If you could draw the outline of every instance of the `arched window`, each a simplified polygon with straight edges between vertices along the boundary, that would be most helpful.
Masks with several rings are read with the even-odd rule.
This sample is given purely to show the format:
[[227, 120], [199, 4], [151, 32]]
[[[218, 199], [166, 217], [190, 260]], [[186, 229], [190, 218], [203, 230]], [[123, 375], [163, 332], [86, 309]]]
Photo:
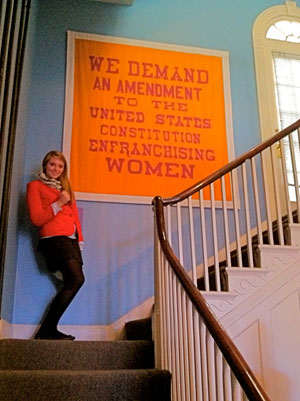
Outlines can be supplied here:
[[[286, 1], [286, 5], [271, 7], [258, 16], [253, 27], [253, 41], [256, 73], [261, 135], [263, 140], [277, 131], [282, 129], [294, 122], [300, 118], [300, 9], [296, 7], [296, 3], [291, 1]], [[296, 197], [294, 181], [292, 171], [292, 163], [290, 155], [289, 142], [285, 143], [283, 156], [286, 162], [290, 199], [294, 201]], [[300, 183], [300, 164], [299, 137], [295, 134], [294, 141], [294, 149], [296, 153], [297, 167]]]
[[273, 24], [268, 30], [266, 36], [267, 39], [272, 39], [285, 41], [295, 43], [300, 43], [300, 22], [294, 21], [282, 20]]

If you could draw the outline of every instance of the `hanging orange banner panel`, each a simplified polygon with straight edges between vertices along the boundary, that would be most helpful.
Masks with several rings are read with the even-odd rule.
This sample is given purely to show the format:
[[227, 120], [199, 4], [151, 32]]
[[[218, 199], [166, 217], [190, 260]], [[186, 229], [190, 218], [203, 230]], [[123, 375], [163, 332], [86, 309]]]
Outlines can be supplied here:
[[[69, 47], [68, 55], [66, 117], [64, 147], [70, 163], [70, 178], [78, 199], [101, 199], [101, 195], [113, 195], [122, 196], [151, 198], [157, 195], [168, 197], [180, 192], [225, 165], [229, 160], [227, 139], [228, 118], [225, 111], [224, 76], [224, 54], [215, 55], [196, 53], [202, 49], [171, 46], [100, 36], [69, 33], [68, 43]], [[216, 199], [220, 198], [220, 191], [216, 190]]]

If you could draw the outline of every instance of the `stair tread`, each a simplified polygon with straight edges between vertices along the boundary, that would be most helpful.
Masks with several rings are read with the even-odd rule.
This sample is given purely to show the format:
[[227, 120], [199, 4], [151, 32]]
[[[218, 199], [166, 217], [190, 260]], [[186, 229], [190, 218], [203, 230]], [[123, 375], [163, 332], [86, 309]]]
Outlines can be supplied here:
[[274, 250], [282, 249], [299, 250], [299, 245], [279, 244], [272, 244], [274, 245], [266, 244], [262, 244], [258, 246], [260, 247], [258, 248], [263, 249], [276, 249]]
[[133, 369], [154, 368], [154, 345], [152, 341], [80, 341], [38, 340], [5, 339], [0, 341], [0, 369], [48, 369], [71, 369], [75, 370], [92, 369]]
[[[171, 376], [170, 371], [154, 368], [154, 343], [148, 333], [149, 327], [151, 332], [151, 321], [147, 320], [128, 325], [131, 332], [130, 339], [119, 341], [75, 341], [6, 339], [0, 340], [0, 401], [15, 400], [38, 401], [166, 401], [171, 401]], [[138, 339], [132, 338], [141, 334], [148, 339]]]
[[156, 374], [160, 372], [168, 372], [167, 370], [155, 368], [149, 368], [147, 369], [87, 369], [83, 369], [85, 370], [77, 369], [30, 369], [5, 369], [1, 370], [1, 376], [6, 374], [21, 375], [27, 374], [30, 375], [34, 374], [47, 375], [69, 375], [73, 376], [80, 375], [93, 375], [97, 376], [104, 375], [115, 375], [124, 374], [135, 375]]
[[255, 267], [226, 267], [226, 272], [240, 273], [255, 274], [265, 273], [271, 270], [267, 267], [253, 266]]
[[40, 371], [2, 371], [0, 377], [0, 401], [14, 400], [39, 401], [96, 401], [170, 401], [170, 390], [171, 376], [168, 371], [155, 369], [148, 369], [146, 370], [128, 370], [106, 371], [48, 371], [44, 370]]

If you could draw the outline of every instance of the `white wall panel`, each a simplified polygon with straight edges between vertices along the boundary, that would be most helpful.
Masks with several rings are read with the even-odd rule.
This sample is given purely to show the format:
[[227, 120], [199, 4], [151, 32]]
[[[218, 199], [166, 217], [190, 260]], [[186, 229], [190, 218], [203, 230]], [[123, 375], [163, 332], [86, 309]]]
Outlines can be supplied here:
[[277, 305], [270, 311], [271, 323], [271, 330], [274, 354], [274, 369], [276, 392], [276, 396], [278, 400], [292, 400], [298, 401], [300, 392], [299, 376], [300, 354], [300, 316], [299, 291], [293, 293]]
[[299, 401], [300, 387], [299, 373], [300, 367], [300, 274], [292, 276], [283, 272], [281, 278], [281, 286], [272, 289], [262, 301], [255, 304], [254, 308], [245, 311], [244, 316], [229, 324], [226, 328], [232, 337], [251, 368], [267, 392], [272, 401]]

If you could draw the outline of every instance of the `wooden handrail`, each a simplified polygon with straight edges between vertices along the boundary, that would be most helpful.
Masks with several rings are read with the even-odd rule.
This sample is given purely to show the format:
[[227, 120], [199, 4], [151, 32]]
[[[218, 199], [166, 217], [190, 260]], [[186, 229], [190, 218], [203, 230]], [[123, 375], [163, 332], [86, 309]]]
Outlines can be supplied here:
[[194, 284], [184, 269], [173, 251], [167, 238], [163, 209], [164, 205], [162, 198], [157, 196], [152, 201], [155, 210], [157, 230], [161, 246], [166, 257], [173, 270], [186, 292], [191, 301], [199, 313], [211, 335], [217, 344], [227, 362], [231, 368], [249, 400], [254, 401], [271, 401], [260, 385], [245, 360], [227, 333], [218, 322], [208, 307], [204, 298], [200, 292], [196, 288]]
[[282, 130], [265, 141], [243, 154], [215, 172], [200, 181], [189, 188], [172, 197], [162, 199], [163, 205], [172, 205], [177, 203], [185, 199], [194, 194], [215, 181], [228, 173], [243, 163], [248, 159], [250, 159], [256, 155], [280, 140], [294, 131], [300, 128], [300, 119], [295, 122], [286, 128]]

